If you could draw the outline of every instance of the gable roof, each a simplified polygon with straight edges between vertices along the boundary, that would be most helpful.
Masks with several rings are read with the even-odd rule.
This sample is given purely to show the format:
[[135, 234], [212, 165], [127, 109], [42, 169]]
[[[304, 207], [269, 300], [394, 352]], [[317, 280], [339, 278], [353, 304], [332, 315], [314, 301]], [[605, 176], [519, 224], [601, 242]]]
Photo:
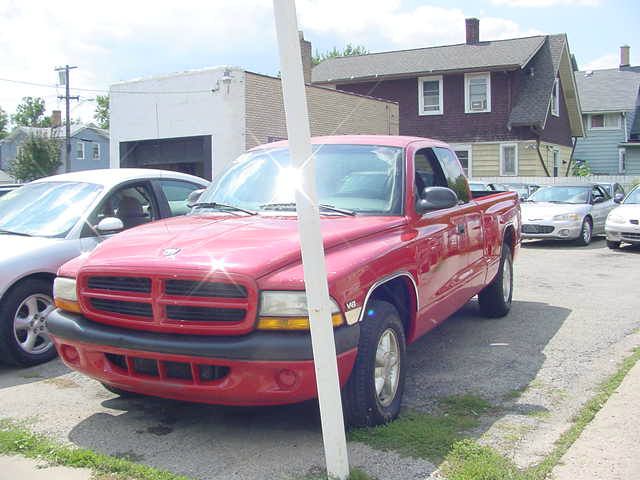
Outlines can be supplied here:
[[512, 39], [480, 42], [476, 44], [462, 44], [376, 53], [357, 56], [350, 56], [327, 59], [312, 69], [312, 83], [329, 83], [371, 79], [383, 77], [392, 77], [436, 73], [450, 71], [466, 71], [496, 69], [516, 69], [526, 65], [544, 43], [546, 35]]
[[631, 111], [635, 109], [640, 83], [640, 66], [588, 71], [580, 71], [575, 73], [576, 81], [580, 95], [583, 112], [602, 112]]
[[[53, 137], [63, 138], [66, 134], [64, 126], [52, 128], [46, 127], [29, 127], [22, 126], [17, 127], [2, 140], [4, 142], [10, 141], [20, 133], [41, 135], [47, 137], [51, 136], [53, 132]], [[96, 126], [96, 125], [90, 123], [88, 124], [72, 124], [70, 133], [72, 138], [84, 130], [89, 129], [108, 139], [109, 139], [109, 132]]]

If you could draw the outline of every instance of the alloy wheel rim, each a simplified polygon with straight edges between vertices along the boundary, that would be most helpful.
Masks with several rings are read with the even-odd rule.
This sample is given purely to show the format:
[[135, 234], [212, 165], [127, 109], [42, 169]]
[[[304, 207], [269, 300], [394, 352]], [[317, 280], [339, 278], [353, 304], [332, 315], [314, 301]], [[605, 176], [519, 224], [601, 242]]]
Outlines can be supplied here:
[[502, 271], [503, 280], [502, 284], [503, 290], [503, 296], [505, 303], [509, 303], [511, 294], [512, 286], [512, 280], [511, 259], [506, 257], [503, 266], [503, 273]]
[[583, 231], [583, 239], [586, 243], [587, 242], [590, 240], [591, 234], [591, 226], [589, 222], [587, 221], [585, 221]]
[[400, 375], [400, 350], [397, 335], [393, 329], [387, 328], [380, 337], [376, 350], [374, 376], [375, 386], [377, 398], [381, 406], [386, 407], [390, 405], [395, 399], [398, 387]]
[[13, 323], [14, 329], [14, 336], [20, 348], [26, 353], [33, 355], [43, 354], [53, 348], [53, 344], [47, 330], [46, 323], [46, 317], [50, 311], [54, 308], [52, 298], [46, 295], [37, 293], [30, 295], [22, 301], [16, 310]]

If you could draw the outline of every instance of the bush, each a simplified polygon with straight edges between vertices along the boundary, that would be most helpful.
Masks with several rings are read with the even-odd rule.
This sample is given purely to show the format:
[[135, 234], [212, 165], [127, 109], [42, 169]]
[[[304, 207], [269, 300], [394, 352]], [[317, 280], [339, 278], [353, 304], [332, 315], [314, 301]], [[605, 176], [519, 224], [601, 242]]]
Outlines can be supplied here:
[[31, 133], [26, 139], [22, 145], [15, 160], [11, 162], [8, 168], [8, 173], [14, 177], [17, 181], [27, 182], [54, 174], [61, 165], [60, 158], [61, 141], [57, 138], [50, 138], [45, 136]]

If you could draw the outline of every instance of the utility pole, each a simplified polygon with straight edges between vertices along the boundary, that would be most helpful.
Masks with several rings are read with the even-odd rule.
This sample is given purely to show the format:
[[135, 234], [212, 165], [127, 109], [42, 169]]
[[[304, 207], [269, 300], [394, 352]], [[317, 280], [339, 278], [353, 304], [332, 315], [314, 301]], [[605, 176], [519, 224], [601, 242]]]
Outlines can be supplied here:
[[55, 71], [59, 72], [59, 84], [65, 84], [65, 96], [58, 96], [59, 99], [65, 99], [66, 107], [66, 125], [65, 158], [65, 172], [70, 172], [71, 168], [71, 161], [70, 116], [70, 100], [79, 100], [79, 96], [75, 96], [71, 97], [70, 94], [69, 70], [77, 68], [77, 66], [73, 66], [65, 65], [66, 66], [56, 68]]

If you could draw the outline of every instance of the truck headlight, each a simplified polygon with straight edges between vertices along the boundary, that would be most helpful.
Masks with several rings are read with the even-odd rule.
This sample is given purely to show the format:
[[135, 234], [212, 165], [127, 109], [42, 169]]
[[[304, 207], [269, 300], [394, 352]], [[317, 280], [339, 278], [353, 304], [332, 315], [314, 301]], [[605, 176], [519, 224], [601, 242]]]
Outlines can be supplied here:
[[[258, 324], [257, 328], [260, 330], [310, 330], [306, 296], [306, 292], [302, 291], [262, 291], [261, 296]], [[344, 322], [344, 318], [337, 303], [331, 298], [332, 316], [332, 322], [334, 327], [341, 326]]]
[[81, 312], [77, 297], [76, 280], [72, 278], [64, 277], [56, 277], [54, 281], [53, 292], [55, 306], [66, 311], [77, 313]]
[[567, 214], [563, 214], [555, 215], [553, 218], [554, 221], [577, 221], [581, 219], [580, 215], [579, 215], [575, 213], [565, 213]]

